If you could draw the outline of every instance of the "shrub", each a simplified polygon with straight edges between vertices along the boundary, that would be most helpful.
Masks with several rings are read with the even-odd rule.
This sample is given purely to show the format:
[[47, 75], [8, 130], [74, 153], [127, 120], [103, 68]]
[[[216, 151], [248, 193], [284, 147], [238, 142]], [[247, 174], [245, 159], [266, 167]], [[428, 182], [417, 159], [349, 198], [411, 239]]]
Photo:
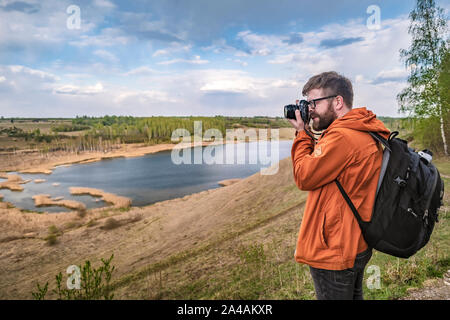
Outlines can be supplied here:
[[108, 218], [105, 222], [101, 229], [106, 230], [110, 230], [118, 227], [122, 224], [120, 222], [113, 218]]
[[[62, 273], [60, 272], [56, 277], [56, 288], [51, 291], [58, 295], [58, 300], [100, 300], [98, 299], [112, 300], [114, 296], [112, 286], [110, 285], [112, 274], [116, 267], [110, 265], [114, 256], [113, 253], [110, 258], [106, 260], [101, 258], [103, 265], [96, 269], [92, 267], [90, 261], [86, 259], [84, 266], [79, 268], [80, 272], [79, 277], [80, 275], [80, 288], [68, 289], [62, 288]], [[37, 300], [44, 300], [48, 290], [48, 281], [42, 288], [38, 282], [37, 285], [38, 292], [32, 292], [33, 298]]]
[[54, 225], [51, 225], [48, 230], [49, 230], [49, 234], [54, 234], [56, 235], [60, 233], [59, 229]]
[[58, 242], [57, 237], [58, 236], [54, 234], [50, 234], [44, 239], [46, 240], [48, 245], [53, 245], [57, 243]]
[[54, 225], [51, 225], [48, 230], [49, 232], [46, 238], [44, 239], [46, 240], [48, 245], [53, 245], [57, 243], [58, 242], [57, 237], [63, 233]]

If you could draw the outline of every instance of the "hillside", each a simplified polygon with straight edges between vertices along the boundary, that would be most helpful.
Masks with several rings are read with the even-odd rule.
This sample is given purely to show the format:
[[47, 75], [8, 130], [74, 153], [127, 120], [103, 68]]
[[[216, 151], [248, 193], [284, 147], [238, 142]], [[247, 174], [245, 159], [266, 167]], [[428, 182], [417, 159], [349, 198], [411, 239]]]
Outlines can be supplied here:
[[[32, 299], [31, 292], [36, 290], [36, 283], [50, 282], [50, 291], [54, 286], [54, 276], [60, 272], [64, 273], [71, 264], [82, 265], [86, 259], [99, 266], [100, 258], [108, 258], [113, 252], [115, 299], [314, 299], [314, 291], [307, 266], [296, 264], [293, 258], [297, 234], [307, 193], [298, 190], [293, 181], [291, 159], [281, 160], [279, 172], [272, 176], [253, 175], [228, 186], [158, 203], [141, 208], [106, 210], [94, 209], [81, 216], [76, 213], [52, 214], [25, 213], [17, 209], [0, 209], [0, 299]], [[395, 258], [376, 252], [369, 264], [380, 267], [381, 289], [364, 291], [367, 299], [395, 299], [403, 297], [413, 288], [420, 288], [425, 280], [443, 276], [450, 267], [448, 213], [449, 197], [446, 193], [446, 205], [429, 244], [415, 256], [407, 260]], [[437, 161], [442, 174], [450, 175], [448, 161]], [[46, 239], [51, 233], [56, 235], [57, 243], [52, 245]], [[450, 180], [446, 178], [446, 190]], [[49, 293], [47, 298], [56, 298]]]
[[[295, 188], [292, 177], [290, 159], [284, 159], [277, 175], [269, 176], [254, 175], [229, 186], [162, 202], [142, 208], [132, 208], [127, 211], [94, 209], [82, 217], [75, 213], [53, 214], [24, 213], [17, 209], [0, 209], [0, 279], [0, 298], [30, 298], [36, 282], [44, 283], [53, 279], [58, 272], [64, 272], [69, 265], [83, 263], [86, 258], [94, 262], [114, 253], [114, 262], [117, 272], [114, 277], [119, 284], [117, 298], [146, 298], [139, 288], [131, 289], [141, 283], [147, 269], [166, 272], [165, 262], [170, 267], [182, 268], [189, 259], [201, 259], [208, 256], [210, 252], [219, 250], [223, 255], [218, 256], [222, 266], [234, 262], [233, 252], [238, 245], [246, 242], [237, 239], [244, 234], [267, 232], [267, 241], [273, 240], [269, 226], [274, 225], [274, 221], [296, 216], [291, 223], [292, 227], [291, 238], [284, 244], [290, 247], [292, 255], [296, 231], [300, 222], [300, 209], [305, 200], [305, 194]], [[52, 224], [61, 232], [57, 244], [49, 246], [44, 239], [48, 234], [48, 229]], [[101, 229], [107, 219], [112, 217], [118, 221], [121, 226], [110, 230]], [[205, 272], [198, 269], [179, 273], [181, 278]], [[201, 267], [208, 268], [208, 264], [215, 264], [211, 259]]]

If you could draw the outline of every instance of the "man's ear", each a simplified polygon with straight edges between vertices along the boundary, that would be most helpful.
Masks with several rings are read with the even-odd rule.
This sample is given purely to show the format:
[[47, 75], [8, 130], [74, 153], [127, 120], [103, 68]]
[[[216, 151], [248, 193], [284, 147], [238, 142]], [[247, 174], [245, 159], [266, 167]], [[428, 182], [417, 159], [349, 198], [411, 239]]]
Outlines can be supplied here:
[[345, 104], [342, 96], [338, 95], [335, 99], [335, 110], [337, 111], [341, 111], [344, 107], [345, 109]]

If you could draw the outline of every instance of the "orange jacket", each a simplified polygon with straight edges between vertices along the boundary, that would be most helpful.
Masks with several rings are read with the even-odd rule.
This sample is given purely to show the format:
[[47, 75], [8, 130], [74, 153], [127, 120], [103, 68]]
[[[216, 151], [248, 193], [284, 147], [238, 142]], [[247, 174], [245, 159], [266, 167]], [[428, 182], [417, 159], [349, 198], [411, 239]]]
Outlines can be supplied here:
[[370, 131], [377, 132], [385, 138], [389, 137], [389, 131], [379, 119], [370, 111], [365, 108], [354, 108], [342, 117], [335, 120], [324, 132], [316, 144], [304, 131], [299, 132], [294, 140], [291, 153], [292, 157], [295, 182], [300, 189], [309, 191], [298, 237], [295, 255], [295, 260], [300, 263], [304, 263], [316, 268], [332, 270], [341, 270], [353, 267], [355, 258], [357, 254], [367, 249], [367, 245], [362, 236], [360, 228], [350, 208], [334, 182], [337, 178], [350, 198], [364, 221], [370, 220], [373, 208], [382, 159], [382, 147], [366, 132]]

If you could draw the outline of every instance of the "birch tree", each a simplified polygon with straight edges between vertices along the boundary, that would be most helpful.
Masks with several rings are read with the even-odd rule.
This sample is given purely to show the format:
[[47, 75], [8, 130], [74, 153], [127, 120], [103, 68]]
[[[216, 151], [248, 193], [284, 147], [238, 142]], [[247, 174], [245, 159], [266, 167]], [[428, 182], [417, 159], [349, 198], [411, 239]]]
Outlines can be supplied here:
[[408, 77], [408, 86], [398, 94], [399, 110], [419, 118], [426, 118], [432, 116], [437, 117], [440, 123], [441, 138], [443, 143], [444, 153], [448, 157], [448, 151], [445, 131], [449, 130], [449, 124], [444, 121], [445, 112], [448, 107], [441, 98], [441, 90], [439, 90], [438, 81], [442, 65], [442, 61], [449, 49], [449, 31], [447, 27], [447, 19], [442, 8], [436, 7], [435, 0], [416, 0], [416, 6], [410, 14], [409, 17], [411, 21], [408, 31], [412, 38], [411, 46], [407, 49], [400, 49], [400, 55], [410, 73]]

